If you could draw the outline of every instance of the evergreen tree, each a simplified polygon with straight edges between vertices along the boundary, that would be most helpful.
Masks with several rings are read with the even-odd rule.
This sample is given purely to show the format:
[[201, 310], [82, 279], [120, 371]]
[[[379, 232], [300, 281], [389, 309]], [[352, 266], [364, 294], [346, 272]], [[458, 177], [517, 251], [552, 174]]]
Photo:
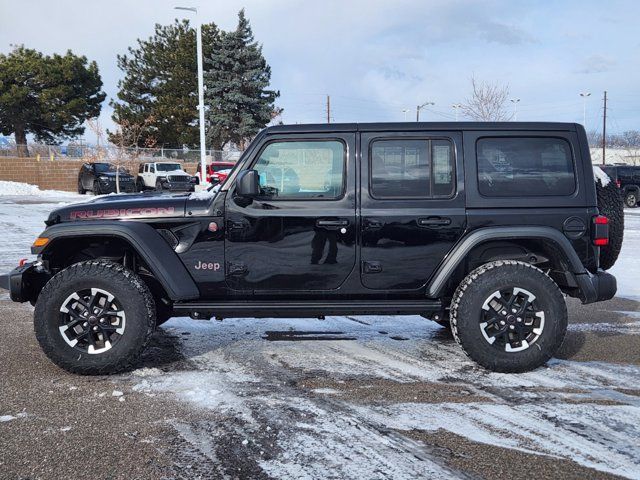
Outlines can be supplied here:
[[250, 24], [245, 15], [244, 10], [240, 10], [238, 17], [238, 24], [235, 31], [221, 33], [219, 45], [205, 59], [206, 70], [205, 75], [205, 103], [208, 107], [206, 115], [208, 145], [214, 149], [221, 149], [229, 142], [243, 147], [245, 142], [254, 136], [269, 123], [275, 114], [281, 111], [275, 108], [274, 101], [279, 95], [278, 91], [268, 90], [272, 71], [262, 55], [262, 46], [255, 41]]
[[[109, 139], [112, 143], [129, 145], [132, 141], [139, 147], [158, 145], [170, 148], [194, 147], [199, 144], [196, 45], [195, 29], [190, 26], [188, 20], [176, 21], [170, 25], [156, 25], [154, 35], [146, 40], [139, 40], [136, 48], [129, 47], [127, 54], [118, 56], [118, 65], [125, 75], [118, 85], [118, 101], [110, 102], [114, 109], [113, 120], [119, 127], [119, 132], [109, 132]], [[202, 26], [204, 56], [209, 55], [216, 48], [219, 33], [215, 24], [211, 23]]]
[[96, 62], [87, 62], [87, 57], [74, 55], [70, 50], [64, 55], [46, 56], [35, 50], [19, 46], [7, 55], [0, 55], [0, 133], [4, 135], [14, 134], [20, 156], [28, 156], [26, 135], [30, 133], [39, 141], [54, 143], [62, 139], [84, 134], [83, 122], [99, 115], [105, 95], [101, 90], [102, 83]]

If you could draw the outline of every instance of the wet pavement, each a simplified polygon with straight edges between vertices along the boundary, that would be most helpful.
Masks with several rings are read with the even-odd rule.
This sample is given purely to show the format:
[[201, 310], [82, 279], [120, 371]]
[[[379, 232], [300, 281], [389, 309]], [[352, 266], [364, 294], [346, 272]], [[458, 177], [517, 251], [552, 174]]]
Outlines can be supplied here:
[[84, 377], [68, 374], [51, 364], [41, 352], [32, 334], [32, 307], [0, 301], [0, 446], [0, 478], [271, 478], [532, 478], [612, 478], [617, 476], [640, 479], [640, 353], [639, 303], [618, 299], [594, 306], [582, 306], [570, 300], [570, 331], [561, 353], [548, 366], [523, 375], [494, 374], [477, 367], [463, 355], [446, 329], [419, 317], [329, 317], [325, 320], [233, 319], [221, 322], [172, 319], [156, 333], [139, 366], [133, 372], [109, 377]]

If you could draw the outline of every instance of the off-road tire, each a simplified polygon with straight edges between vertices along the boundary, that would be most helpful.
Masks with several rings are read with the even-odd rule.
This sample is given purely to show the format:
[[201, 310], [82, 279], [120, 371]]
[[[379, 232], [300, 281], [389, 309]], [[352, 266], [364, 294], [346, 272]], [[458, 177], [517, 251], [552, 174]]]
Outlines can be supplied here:
[[608, 218], [609, 230], [609, 241], [608, 245], [600, 247], [600, 268], [607, 270], [613, 267], [618, 257], [622, 247], [624, 232], [624, 208], [622, 195], [620, 189], [616, 186], [614, 182], [609, 182], [607, 186], [603, 186], [598, 180], [596, 184], [598, 209], [600, 213]]
[[81, 180], [78, 180], [77, 189], [78, 194], [84, 195], [85, 193], [86, 195], [86, 189], [83, 188]]
[[[147, 344], [155, 326], [155, 306], [152, 294], [147, 286], [138, 275], [121, 265], [107, 261], [91, 260], [72, 265], [55, 275], [45, 286], [39, 296], [35, 306], [34, 325], [37, 340], [47, 357], [60, 367], [72, 373], [87, 375], [99, 375], [115, 373], [131, 369], [135, 364]], [[121, 303], [127, 319], [126, 326], [123, 334], [110, 350], [97, 354], [89, 354], [75, 349], [64, 340], [58, 329], [58, 320], [62, 304], [72, 293], [89, 287], [100, 288], [112, 293]]]
[[93, 192], [95, 196], [103, 194], [98, 180], [95, 180], [93, 184]]
[[136, 180], [135, 184], [135, 188], [137, 192], [144, 192], [146, 188], [145, 187], [144, 181], [143, 181], [138, 177]]
[[155, 190], [161, 192], [165, 190], [160, 181], [161, 180], [156, 180], [155, 186]]
[[624, 203], [627, 207], [632, 208], [638, 207], [637, 206], [637, 204], [638, 198], [636, 193], [632, 191], [626, 191], [624, 195]]
[[[544, 364], [554, 355], [561, 345], [565, 337], [567, 329], [567, 309], [563, 295], [552, 279], [539, 269], [527, 263], [510, 260], [499, 260], [482, 265], [470, 273], [461, 283], [453, 296], [450, 312], [452, 334], [467, 355], [478, 364], [494, 372], [513, 373], [530, 371]], [[519, 287], [527, 290], [536, 296], [536, 300], [544, 311], [545, 323], [540, 336], [527, 349], [516, 352], [507, 352], [492, 345], [484, 338], [480, 326], [482, 306], [486, 299], [495, 291], [513, 287]]]

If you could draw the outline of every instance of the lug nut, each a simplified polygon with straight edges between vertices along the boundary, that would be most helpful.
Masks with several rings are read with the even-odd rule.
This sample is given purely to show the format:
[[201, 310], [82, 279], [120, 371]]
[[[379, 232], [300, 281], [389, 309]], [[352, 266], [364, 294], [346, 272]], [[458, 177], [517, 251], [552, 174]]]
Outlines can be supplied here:
[[515, 326], [511, 325], [508, 327], [512, 330], [516, 329], [515, 328]]
[[104, 318], [100, 318], [99, 322], [102, 323], [104, 323]]
[[505, 311], [504, 309], [501, 313], [502, 315], [506, 315], [507, 313], [506, 309]]
[[521, 322], [522, 320], [522, 318], [518, 317], [517, 320], [517, 322]]
[[98, 327], [96, 326], [94, 326], [93, 329], [94, 331], [98, 331]]
[[512, 313], [516, 313], [518, 311], [516, 309], [512, 309]]
[[83, 327], [87, 327], [88, 326], [88, 322], [84, 322], [83, 325]]
[[500, 323], [500, 325], [504, 326], [506, 322], [503, 320], [502, 320], [498, 323]]

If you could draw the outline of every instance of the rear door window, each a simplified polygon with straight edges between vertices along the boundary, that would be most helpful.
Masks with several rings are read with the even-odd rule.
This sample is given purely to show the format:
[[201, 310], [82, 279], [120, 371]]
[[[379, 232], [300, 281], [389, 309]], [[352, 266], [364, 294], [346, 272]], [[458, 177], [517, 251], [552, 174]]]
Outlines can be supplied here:
[[387, 198], [420, 198], [424, 199], [450, 197], [454, 192], [454, 161], [453, 146], [450, 140], [444, 139], [410, 139], [390, 140], [383, 139], [373, 141], [370, 148], [371, 194], [374, 198], [382, 199]]
[[495, 137], [493, 138], [482, 138], [477, 141], [478, 183], [480, 195], [491, 197], [556, 196], [565, 196], [572, 195], [576, 189], [574, 162], [570, 144], [562, 138], [538, 137]]

